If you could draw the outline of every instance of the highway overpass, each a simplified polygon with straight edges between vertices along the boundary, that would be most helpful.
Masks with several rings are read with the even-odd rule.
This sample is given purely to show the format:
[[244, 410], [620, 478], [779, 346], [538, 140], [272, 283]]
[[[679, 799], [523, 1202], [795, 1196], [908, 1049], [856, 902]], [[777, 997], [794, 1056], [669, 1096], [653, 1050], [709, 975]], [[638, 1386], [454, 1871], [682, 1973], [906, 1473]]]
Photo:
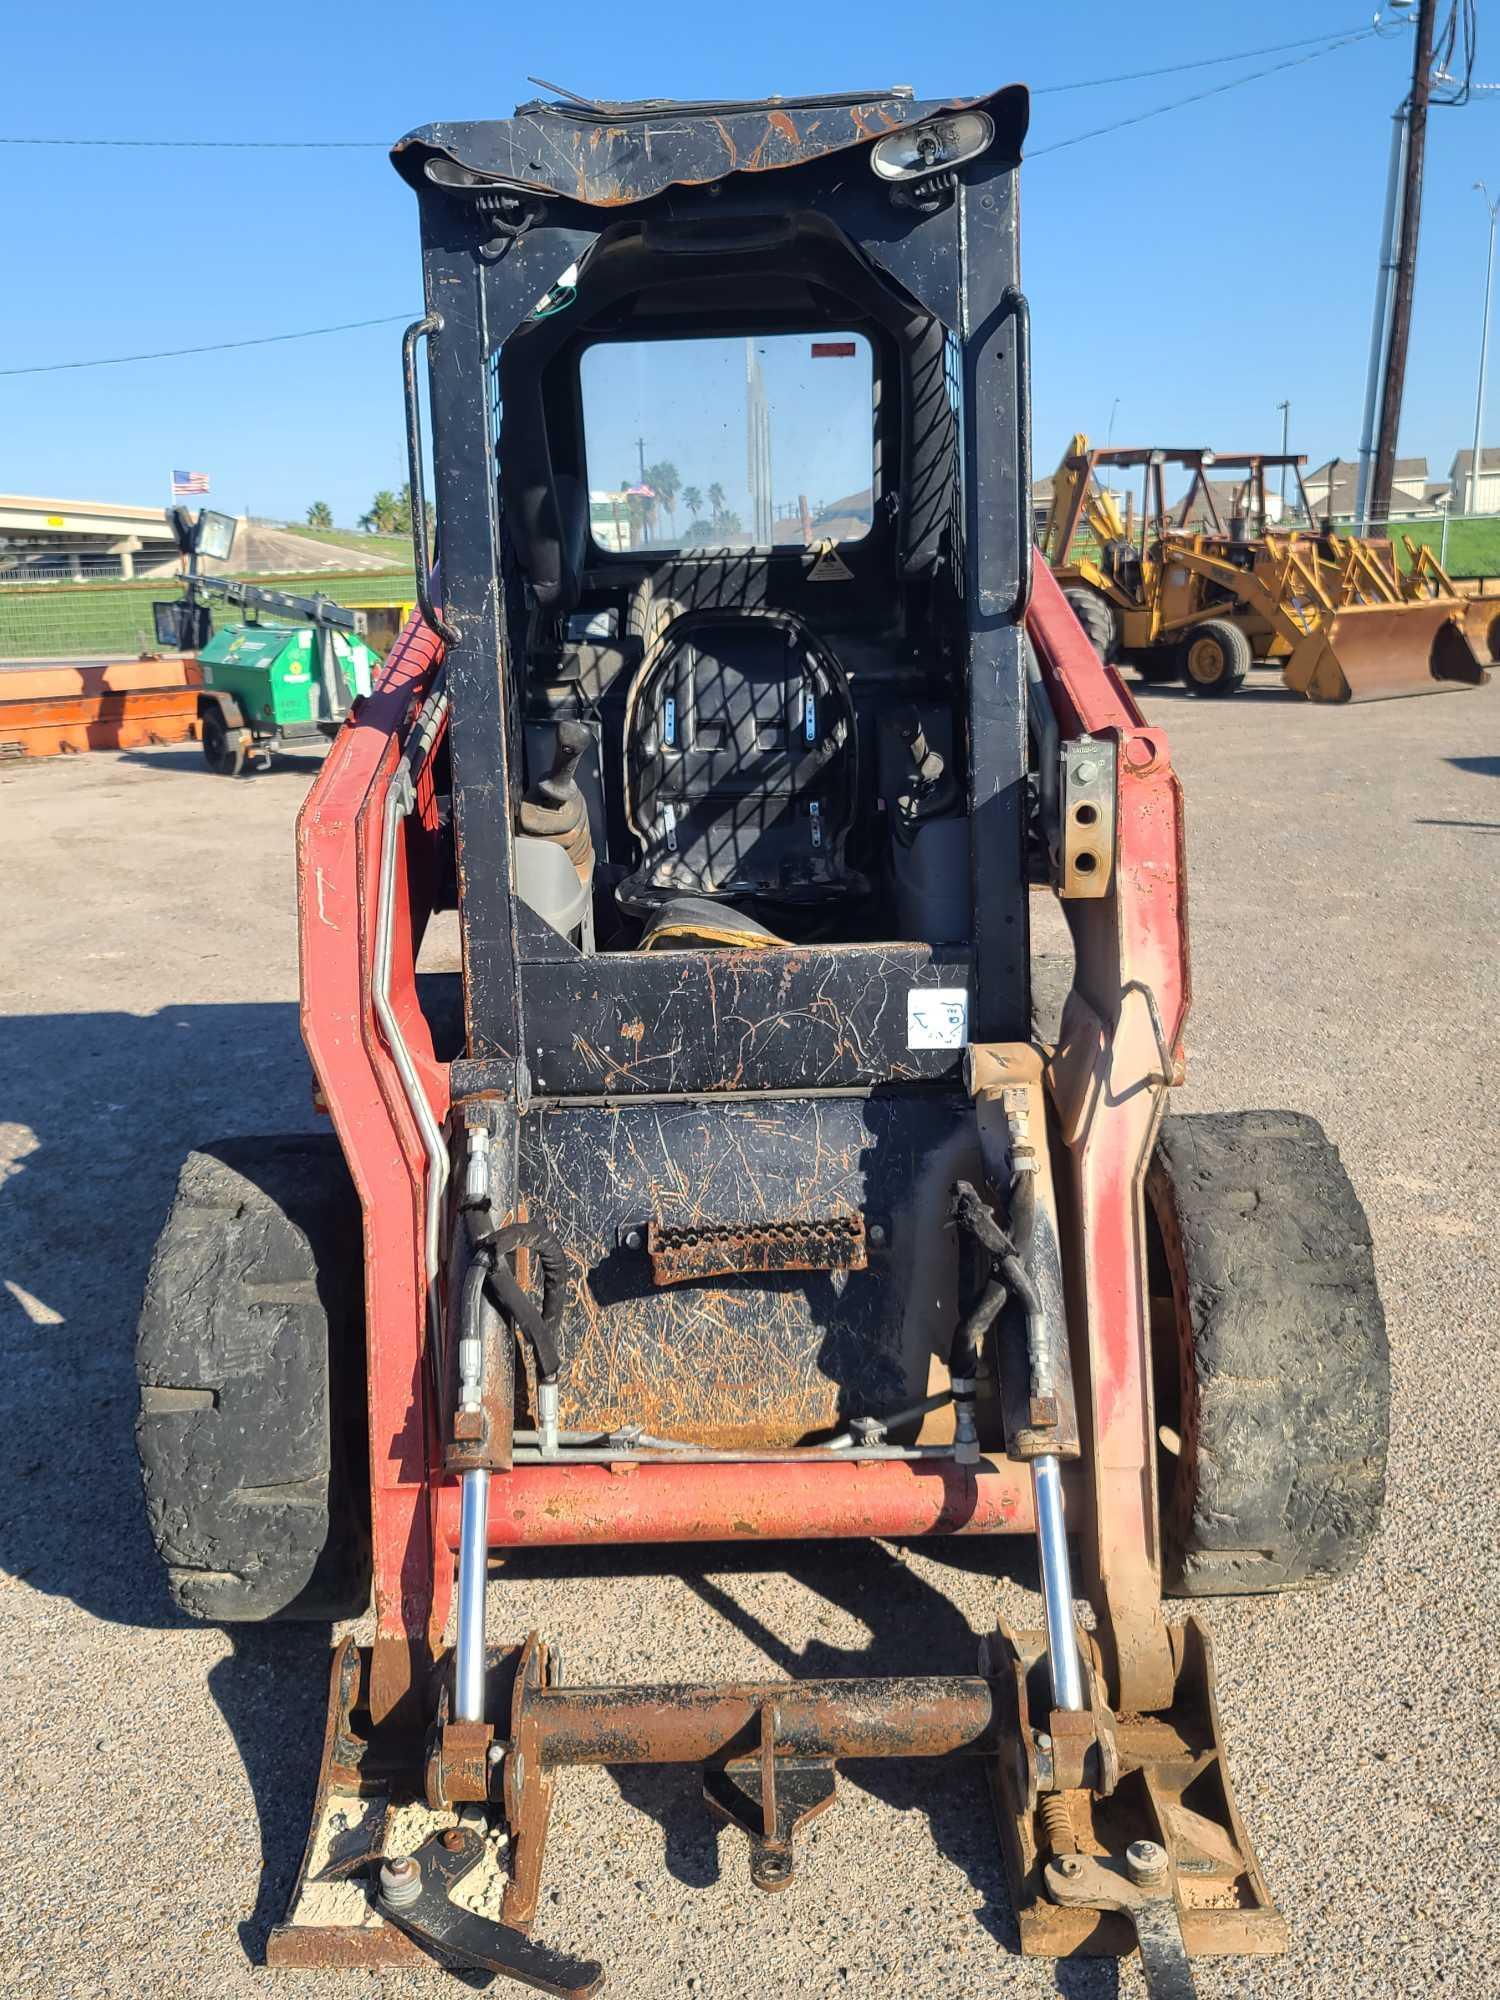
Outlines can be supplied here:
[[177, 548], [164, 509], [89, 501], [0, 494], [0, 576], [43, 567], [79, 576], [109, 574], [132, 578], [139, 567], [148, 572], [175, 557]]

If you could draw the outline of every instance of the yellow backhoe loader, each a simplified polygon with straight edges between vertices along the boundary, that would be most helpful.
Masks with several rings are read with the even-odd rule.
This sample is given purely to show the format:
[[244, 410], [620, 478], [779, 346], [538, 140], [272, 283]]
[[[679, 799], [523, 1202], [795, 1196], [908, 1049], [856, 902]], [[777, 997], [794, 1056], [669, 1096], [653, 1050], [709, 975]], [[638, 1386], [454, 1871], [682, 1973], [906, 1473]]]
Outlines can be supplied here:
[[[1389, 543], [1343, 536], [1315, 525], [1301, 477], [1302, 457], [1278, 454], [1216, 454], [1204, 448], [1094, 448], [1078, 433], [1060, 463], [1040, 547], [1105, 662], [1127, 662], [1149, 683], [1178, 679], [1195, 695], [1232, 694], [1256, 660], [1280, 667], [1286, 687], [1319, 702], [1358, 701], [1476, 686], [1487, 680], [1488, 639], [1477, 652], [1465, 623], [1465, 604], [1434, 560], [1403, 577]], [[1295, 478], [1300, 519], [1290, 528], [1270, 523], [1265, 475], [1280, 470]], [[1143, 474], [1139, 516], [1131, 493], [1124, 509], [1099, 478], [1100, 467]], [[1190, 469], [1189, 491], [1169, 512], [1164, 493], [1167, 466]], [[1237, 475], [1227, 521], [1208, 475], [1209, 467]]]

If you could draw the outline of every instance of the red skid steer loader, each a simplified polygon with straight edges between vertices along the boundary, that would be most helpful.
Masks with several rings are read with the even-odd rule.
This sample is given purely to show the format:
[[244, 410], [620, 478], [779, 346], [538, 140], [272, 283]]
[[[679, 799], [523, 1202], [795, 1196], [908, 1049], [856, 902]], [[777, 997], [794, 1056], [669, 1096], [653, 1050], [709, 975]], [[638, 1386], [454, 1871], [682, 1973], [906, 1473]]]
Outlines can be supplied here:
[[[337, 737], [298, 822], [303, 1031], [332, 1137], [226, 1141], [191, 1157], [152, 1265], [140, 1332], [140, 1441], [150, 1519], [179, 1604], [206, 1620], [355, 1617], [374, 1599], [372, 1644], [338, 1643], [311, 1835], [273, 1963], [389, 1967], [430, 1956], [567, 1996], [593, 1994], [604, 1973], [533, 1936], [554, 1789], [572, 1764], [697, 1763], [708, 1808], [747, 1838], [752, 1881], [785, 1890], [803, 1824], [833, 1801], [839, 1759], [971, 1756], [987, 1773], [1024, 1952], [1140, 1952], [1154, 1994], [1189, 1994], [1194, 1954], [1279, 1950], [1286, 1935], [1233, 1802], [1203, 1626], [1163, 1618], [1163, 1588], [1189, 1596], [1299, 1588], [1345, 1572], [1374, 1533], [1383, 1497], [1388, 1388], [1384, 1329], [1363, 1213], [1322, 1130], [1291, 1112], [1165, 1117], [1189, 1003], [1181, 801], [1166, 742], [1096, 655], [1031, 546], [1028, 315], [1018, 276], [1017, 179], [1028, 97], [1016, 87], [971, 100], [917, 101], [906, 91], [762, 103], [530, 103], [505, 122], [426, 126], [394, 149], [420, 208], [427, 309], [404, 343], [419, 612]], [[573, 1544], [1001, 1534], [1035, 1538], [1045, 1627], [991, 1631], [943, 1677], [572, 1688], [543, 1640], [486, 1647], [490, 1553]], [[1075, 952], [1060, 1028], [1033, 1030], [1030, 887], [1059, 897]], [[463, 975], [415, 972], [429, 915], [457, 907]], [[424, 341], [438, 553], [429, 560], [419, 352]]]

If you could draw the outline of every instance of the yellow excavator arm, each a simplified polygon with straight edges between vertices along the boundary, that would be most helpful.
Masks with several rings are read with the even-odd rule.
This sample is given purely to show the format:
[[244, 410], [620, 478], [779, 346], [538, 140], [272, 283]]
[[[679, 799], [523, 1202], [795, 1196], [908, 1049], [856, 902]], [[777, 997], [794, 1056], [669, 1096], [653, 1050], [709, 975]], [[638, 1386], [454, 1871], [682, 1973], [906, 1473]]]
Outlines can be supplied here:
[[1087, 435], [1075, 433], [1053, 476], [1053, 495], [1041, 551], [1045, 559], [1055, 565], [1066, 561], [1079, 526], [1086, 525], [1101, 545], [1124, 539], [1125, 525], [1112, 494], [1100, 487], [1095, 479]]

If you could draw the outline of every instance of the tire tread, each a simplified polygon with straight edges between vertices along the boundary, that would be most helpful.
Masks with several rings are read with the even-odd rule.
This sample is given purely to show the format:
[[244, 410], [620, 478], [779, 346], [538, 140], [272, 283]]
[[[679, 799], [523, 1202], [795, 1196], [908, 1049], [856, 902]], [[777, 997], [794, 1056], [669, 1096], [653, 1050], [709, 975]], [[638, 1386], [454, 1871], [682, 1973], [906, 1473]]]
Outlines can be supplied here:
[[1384, 1498], [1390, 1397], [1388, 1340], [1366, 1216], [1335, 1148], [1314, 1119], [1301, 1114], [1267, 1111], [1176, 1115], [1165, 1120], [1148, 1178], [1148, 1197], [1173, 1281], [1184, 1384], [1178, 1474], [1162, 1510], [1174, 1591], [1189, 1596], [1292, 1589], [1331, 1580], [1355, 1566], [1378, 1529]]
[[355, 1616], [368, 1600], [369, 1550], [364, 1436], [362, 1250], [359, 1204], [336, 1140], [329, 1135], [227, 1140], [188, 1155], [149, 1269], [136, 1343], [140, 1406], [136, 1429], [149, 1523], [178, 1605], [195, 1618], [224, 1622]]

